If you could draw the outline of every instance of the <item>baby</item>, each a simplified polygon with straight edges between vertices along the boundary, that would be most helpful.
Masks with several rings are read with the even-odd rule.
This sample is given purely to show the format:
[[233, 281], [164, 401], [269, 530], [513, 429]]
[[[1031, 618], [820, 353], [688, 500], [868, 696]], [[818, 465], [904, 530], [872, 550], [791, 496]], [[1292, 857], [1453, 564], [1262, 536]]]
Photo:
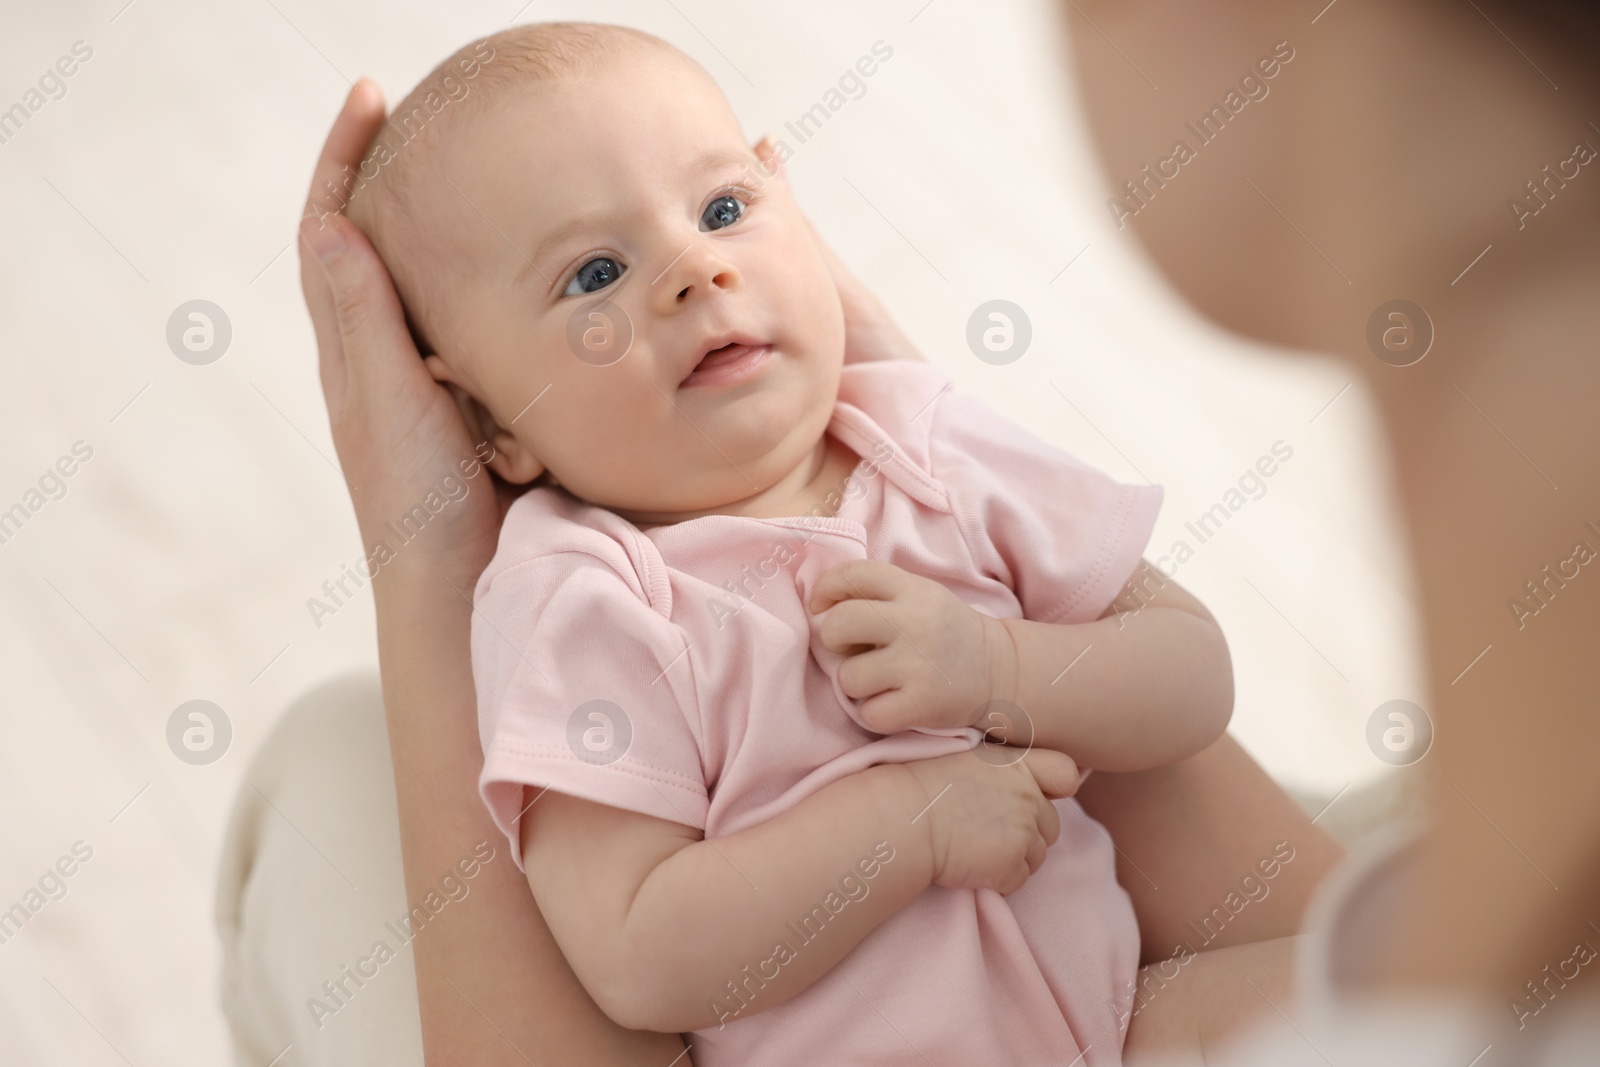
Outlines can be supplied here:
[[[472, 649], [485, 762], [480, 788], [573, 971], [608, 1015], [629, 1027], [689, 1032], [696, 1064], [1118, 1064], [1139, 953], [1138, 932], [1106, 833], [1068, 798], [1075, 784], [1063, 752], [1085, 768], [1135, 771], [1199, 752], [1225, 729], [1233, 693], [1225, 640], [1203, 606], [1141, 562], [1161, 493], [1114, 483], [957, 393], [934, 367], [912, 360], [845, 363], [844, 313], [823, 252], [790, 194], [774, 144], [749, 147], [717, 86], [693, 61], [654, 37], [615, 27], [548, 23], [508, 30], [453, 55], [401, 104], [364, 167], [348, 211], [385, 256], [433, 376], [450, 387], [493, 449], [492, 470], [531, 489], [509, 509], [494, 559], [476, 586]], [[997, 724], [1011, 745], [979, 744]]]

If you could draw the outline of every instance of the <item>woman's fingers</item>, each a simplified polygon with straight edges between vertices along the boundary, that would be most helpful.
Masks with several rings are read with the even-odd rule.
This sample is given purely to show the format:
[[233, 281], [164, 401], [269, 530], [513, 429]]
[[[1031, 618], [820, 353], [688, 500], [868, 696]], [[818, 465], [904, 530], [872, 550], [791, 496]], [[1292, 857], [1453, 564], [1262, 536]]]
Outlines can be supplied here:
[[358, 167], [386, 116], [382, 93], [370, 79], [361, 78], [352, 87], [327, 137], [316, 165], [307, 199], [307, 214], [341, 210], [350, 195], [343, 181]]
[[492, 435], [482, 426], [481, 410], [467, 392], [453, 382], [441, 382], [449, 393], [475, 446], [489, 441]]
[[344, 402], [346, 367], [333, 293], [328, 276], [304, 237], [306, 228], [326, 225], [315, 220], [302, 220], [298, 242], [303, 295], [312, 321], [319, 357], [319, 374], [330, 416], [335, 417], [342, 411]]
[[402, 308], [391, 279], [379, 255], [355, 225], [341, 215], [328, 215], [321, 219], [304, 219], [300, 234], [324, 272], [339, 343], [350, 379], [369, 382], [387, 370], [410, 368], [410, 373], [429, 377], [407, 327]]
[[846, 363], [893, 359], [921, 359], [920, 355], [892, 318], [880, 300], [846, 267], [807, 218], [806, 222], [829, 270], [840, 297], [846, 328], [846, 338], [844, 359]]
[[865, 289], [829, 246], [808, 216], [803, 216], [815, 242], [823, 257], [827, 267], [842, 295], [847, 291], [852, 293]]
[[[342, 210], [349, 194], [343, 179], [355, 171], [385, 117], [382, 95], [371, 81], [361, 78], [351, 90], [325, 142], [314, 170], [301, 225], [302, 235], [309, 226], [321, 231], [330, 225], [330, 219]], [[302, 241], [300, 248], [302, 288], [318, 342], [320, 375], [332, 415], [342, 407], [346, 371], [334, 297], [326, 273]]]

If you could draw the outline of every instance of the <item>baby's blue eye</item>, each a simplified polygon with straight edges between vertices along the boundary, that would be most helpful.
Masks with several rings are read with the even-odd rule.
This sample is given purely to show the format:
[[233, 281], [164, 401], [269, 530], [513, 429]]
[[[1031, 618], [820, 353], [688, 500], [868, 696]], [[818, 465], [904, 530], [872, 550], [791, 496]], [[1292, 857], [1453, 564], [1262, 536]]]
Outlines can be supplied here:
[[717, 230], [733, 224], [743, 216], [744, 204], [734, 196], [724, 194], [712, 201], [707, 207], [701, 218], [701, 227], [705, 230]]
[[579, 268], [563, 293], [564, 296], [574, 296], [595, 292], [610, 285], [623, 275], [626, 269], [610, 257], [598, 257], [587, 262]]

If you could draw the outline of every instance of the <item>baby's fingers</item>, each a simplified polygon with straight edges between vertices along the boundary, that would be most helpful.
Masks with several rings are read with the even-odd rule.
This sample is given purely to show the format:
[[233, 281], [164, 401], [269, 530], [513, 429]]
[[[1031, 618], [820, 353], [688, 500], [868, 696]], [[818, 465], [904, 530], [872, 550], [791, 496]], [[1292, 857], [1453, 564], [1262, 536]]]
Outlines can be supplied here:
[[819, 613], [842, 601], [853, 599], [892, 600], [911, 584], [912, 576], [907, 572], [891, 564], [868, 560], [853, 560], [828, 569], [819, 577], [811, 595], [811, 612]]
[[1025, 859], [1017, 863], [995, 887], [1001, 895], [1008, 896], [1019, 890], [1027, 881], [1033, 872], [1029, 864]]
[[920, 703], [903, 689], [896, 688], [873, 696], [862, 704], [860, 711], [861, 721], [869, 728], [877, 732], [886, 734], [899, 732], [917, 726], [926, 725], [926, 717], [918, 712]]
[[1074, 761], [1064, 754], [1052, 750], [1032, 749], [1027, 753], [1022, 762], [1032, 774], [1040, 790], [1046, 797], [1057, 798], [1072, 797], [1079, 787], [1079, 771]]
[[851, 600], [833, 605], [819, 622], [819, 637], [823, 645], [831, 651], [847, 654], [857, 646], [872, 646], [881, 647], [890, 643], [894, 638], [896, 631], [885, 610], [888, 605], [866, 600]]
[[1036, 836], [1029, 845], [1026, 858], [1027, 865], [1030, 875], [1037, 872], [1046, 857], [1048, 846], [1054, 841], [1048, 841], [1044, 838]]
[[1040, 840], [1047, 846], [1053, 844], [1059, 839], [1060, 829], [1060, 816], [1053, 803], [1048, 799], [1041, 799], [1035, 814], [1037, 830], [1040, 836]]
[[887, 650], [875, 649], [850, 656], [841, 665], [838, 672], [839, 685], [847, 697], [859, 700], [867, 700], [898, 688], [902, 681], [902, 673], [895, 667], [895, 657]]

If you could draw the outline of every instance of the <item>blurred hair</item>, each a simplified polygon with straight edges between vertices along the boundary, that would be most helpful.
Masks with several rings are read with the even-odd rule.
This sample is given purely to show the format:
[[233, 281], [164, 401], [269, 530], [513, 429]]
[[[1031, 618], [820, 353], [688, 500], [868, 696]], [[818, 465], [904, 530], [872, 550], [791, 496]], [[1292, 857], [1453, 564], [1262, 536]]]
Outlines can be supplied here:
[[1548, 32], [1565, 35], [1572, 32], [1594, 33], [1600, 29], [1600, 9], [1590, 0], [1508, 0], [1500, 0], [1497, 6], [1509, 14], [1517, 15], [1530, 28], [1544, 27]]
[[1485, 4], [1486, 9], [1498, 26], [1509, 27], [1513, 36], [1536, 36], [1542, 45], [1563, 52], [1567, 58], [1581, 60], [1580, 66], [1592, 73], [1593, 65], [1590, 59], [1600, 34], [1600, 6], [1592, 0], [1494, 0]]

